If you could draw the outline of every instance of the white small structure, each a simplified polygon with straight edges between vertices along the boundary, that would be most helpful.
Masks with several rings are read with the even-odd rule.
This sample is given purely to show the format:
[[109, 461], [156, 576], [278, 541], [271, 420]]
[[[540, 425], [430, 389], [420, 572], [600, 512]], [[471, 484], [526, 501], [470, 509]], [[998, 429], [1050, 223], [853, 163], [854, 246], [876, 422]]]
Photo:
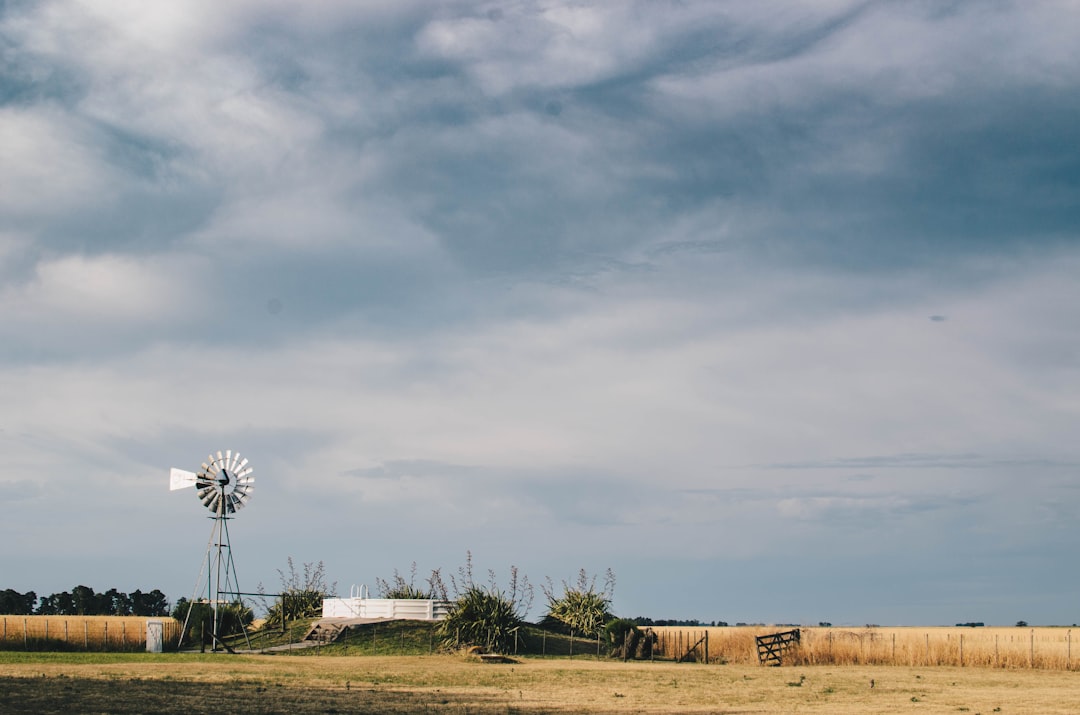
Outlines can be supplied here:
[[146, 651], [153, 653], [163, 653], [163, 621], [159, 620], [148, 620], [146, 623]]
[[447, 615], [450, 605], [449, 601], [429, 599], [388, 599], [367, 597], [367, 586], [354, 586], [350, 590], [350, 598], [328, 598], [323, 600], [322, 618], [426, 620], [435, 621], [444, 619]]

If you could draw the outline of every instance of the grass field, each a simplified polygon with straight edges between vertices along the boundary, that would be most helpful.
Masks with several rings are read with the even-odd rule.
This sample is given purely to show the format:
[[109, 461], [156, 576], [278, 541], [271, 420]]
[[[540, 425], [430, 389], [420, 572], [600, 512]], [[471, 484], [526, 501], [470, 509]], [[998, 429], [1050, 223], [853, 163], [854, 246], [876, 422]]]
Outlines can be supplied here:
[[[903, 627], [891, 628], [868, 627], [864, 628], [801, 628], [802, 641], [798, 652], [793, 654], [790, 663], [798, 665], [839, 665], [964, 666], [1080, 670], [1080, 640], [1074, 653], [1072, 628], [1058, 627]], [[758, 662], [754, 636], [790, 629], [786, 627], [712, 627], [714, 628], [653, 627], [659, 637], [657, 657], [675, 658], [684, 654], [708, 632], [709, 661], [752, 664]], [[698, 659], [705, 660], [702, 643], [697, 651]]]
[[503, 713], [830, 713], [841, 715], [887, 713], [1072, 714], [1080, 712], [1080, 677], [1073, 672], [982, 668], [878, 666], [803, 666], [772, 668], [743, 665], [713, 665], [531, 657], [504, 664], [484, 663], [457, 655], [308, 657], [172, 654], [18, 653], [0, 653], [0, 712], [200, 713], [214, 711], [264, 713], [470, 713], [477, 715]]

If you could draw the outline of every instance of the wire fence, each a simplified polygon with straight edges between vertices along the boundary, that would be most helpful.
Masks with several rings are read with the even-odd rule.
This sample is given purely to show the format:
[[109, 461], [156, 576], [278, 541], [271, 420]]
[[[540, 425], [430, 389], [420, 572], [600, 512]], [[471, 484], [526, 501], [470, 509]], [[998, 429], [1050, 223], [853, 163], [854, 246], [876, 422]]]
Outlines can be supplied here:
[[[802, 641], [783, 656], [783, 665], [878, 665], [1019, 668], [1058, 670], [1080, 670], [1080, 649], [1074, 653], [1073, 627], [962, 627], [834, 628], [801, 628]], [[697, 627], [651, 627], [657, 636], [655, 658], [682, 658], [690, 651], [692, 660], [715, 663], [758, 663], [756, 636], [774, 632], [777, 627]], [[707, 642], [708, 652], [701, 650]]]
[[131, 651], [145, 650], [147, 638], [147, 621], [154, 620], [162, 622], [163, 630], [163, 644], [166, 649], [178, 642], [182, 624], [170, 617], [149, 618], [142, 616], [1, 616], [0, 621], [0, 650], [48, 650]]

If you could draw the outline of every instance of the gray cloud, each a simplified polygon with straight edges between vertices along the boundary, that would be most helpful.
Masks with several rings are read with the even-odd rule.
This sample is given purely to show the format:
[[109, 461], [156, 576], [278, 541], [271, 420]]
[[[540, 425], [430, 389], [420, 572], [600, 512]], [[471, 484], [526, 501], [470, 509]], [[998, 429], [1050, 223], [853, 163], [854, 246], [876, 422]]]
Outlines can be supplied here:
[[[195, 504], [162, 491], [165, 472], [221, 447], [239, 449], [261, 464], [258, 500], [244, 515], [249, 572], [272, 575], [290, 553], [368, 579], [416, 561], [437, 565], [483, 543], [482, 558], [533, 566], [543, 577], [618, 566], [626, 605], [666, 613], [647, 574], [763, 570], [796, 547], [808, 573], [854, 574], [880, 560], [927, 565], [912, 594], [940, 588], [942, 596], [897, 614], [953, 622], [952, 608], [989, 583], [971, 568], [947, 583], [948, 564], [960, 557], [1001, 572], [1052, 573], [1074, 531], [1066, 517], [1076, 429], [1077, 215], [1077, 102], [1077, 14], [1066, 4], [751, 3], [372, 3], [307, 7], [261, 2], [115, 7], [54, 0], [0, 8], [0, 383], [7, 484], [18, 484], [19, 513], [57, 516], [5, 520], [6, 544], [34, 542], [38, 561], [19, 561], [20, 589], [64, 589], [102, 565], [65, 551], [66, 533], [94, 533], [97, 544], [130, 544], [128, 513], [161, 543], [145, 542], [148, 584], [178, 596], [188, 584], [175, 570], [198, 540]], [[1010, 588], [988, 617], [1008, 619], [1038, 597], [1044, 622], [1072, 618], [1067, 598]], [[284, 532], [281, 521], [301, 517], [340, 527], [341, 534]], [[403, 540], [360, 558], [351, 542], [393, 532]], [[747, 541], [762, 518], [778, 520], [774, 534]], [[809, 589], [822, 605], [837, 597], [825, 580]], [[791, 619], [776, 600], [757, 619]], [[896, 591], [887, 585], [863, 594], [871, 602]]]

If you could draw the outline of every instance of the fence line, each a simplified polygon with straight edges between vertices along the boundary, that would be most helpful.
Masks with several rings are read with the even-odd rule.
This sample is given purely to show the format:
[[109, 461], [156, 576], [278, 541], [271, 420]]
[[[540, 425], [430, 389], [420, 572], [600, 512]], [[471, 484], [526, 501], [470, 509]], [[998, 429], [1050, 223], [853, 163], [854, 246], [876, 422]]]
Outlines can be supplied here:
[[163, 625], [164, 644], [176, 645], [183, 624], [168, 617], [118, 616], [0, 616], [0, 649], [11, 649], [46, 648], [51, 644], [88, 650], [142, 650], [146, 647], [147, 620], [160, 620]]
[[[1080, 670], [1080, 665], [1072, 657], [1072, 627], [941, 627], [853, 628], [811, 627], [802, 629], [802, 642], [784, 657], [784, 664], [944, 666]], [[708, 662], [753, 664], [759, 662], [755, 637], [776, 631], [774, 626], [744, 627], [699, 627], [649, 626], [657, 636], [655, 658], [678, 658], [707, 632], [709, 636]]]

